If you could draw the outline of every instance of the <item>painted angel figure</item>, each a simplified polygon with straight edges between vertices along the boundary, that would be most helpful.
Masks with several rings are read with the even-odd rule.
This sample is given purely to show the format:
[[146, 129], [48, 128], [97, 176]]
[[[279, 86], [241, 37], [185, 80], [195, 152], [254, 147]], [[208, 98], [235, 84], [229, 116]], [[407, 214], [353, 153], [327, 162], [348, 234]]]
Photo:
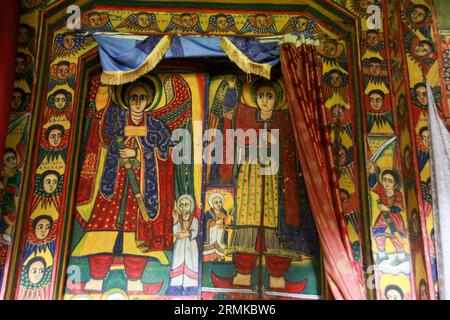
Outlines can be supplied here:
[[[175, 190], [176, 168], [169, 158], [175, 145], [172, 139], [172, 131], [190, 115], [191, 101], [191, 92], [184, 78], [175, 75], [170, 77], [171, 96], [167, 95], [167, 105], [160, 109], [153, 111], [159, 102], [158, 93], [162, 86], [156, 82], [160, 79], [145, 76], [134, 82], [117, 88], [115, 98], [110, 100], [103, 109], [97, 110], [92, 122], [83, 162], [80, 184], [87, 186], [78, 190], [76, 202], [77, 218], [84, 230], [83, 237], [72, 252], [72, 256], [87, 258], [90, 265], [89, 280], [81, 285], [81, 289], [69, 288], [72, 292], [102, 292], [104, 281], [113, 264], [115, 257], [122, 256], [127, 282], [127, 291], [133, 294], [156, 294], [161, 290], [164, 280], [154, 283], [144, 283], [142, 278], [148, 261], [152, 259], [163, 265], [169, 265], [169, 260], [163, 250], [171, 250], [173, 246], [173, 233], [171, 220]], [[86, 209], [85, 204], [93, 205]]]
[[25, 92], [25, 90], [21, 88], [17, 87], [16, 86], [13, 90], [11, 101], [11, 109], [16, 112], [22, 112], [27, 110], [28, 109], [31, 95], [29, 92]]
[[65, 32], [56, 35], [54, 42], [52, 51], [55, 58], [61, 57], [62, 58], [73, 56], [79, 53], [92, 43], [95, 43], [92, 37], [77, 33], [69, 32]]
[[318, 46], [317, 50], [323, 60], [326, 64], [339, 66], [341, 68], [345, 70], [348, 69], [348, 65], [347, 60], [345, 53], [345, 49], [344, 45], [336, 40], [332, 39], [328, 39], [320, 42], [319, 46]]
[[75, 86], [76, 64], [65, 60], [62, 60], [57, 63], [52, 65], [50, 69], [49, 86], [49, 90], [51, 90], [57, 86], [64, 85], [66, 84], [72, 88], [76, 87]]
[[236, 26], [235, 21], [232, 15], [228, 14], [221, 13], [219, 14], [213, 15], [209, 17], [208, 27], [207, 28], [205, 32], [206, 33], [227, 33], [231, 32], [235, 34], [237, 34], [239, 31]]
[[25, 80], [27, 84], [31, 87], [32, 86], [33, 78], [33, 59], [30, 55], [19, 52], [18, 52], [16, 56], [15, 70], [15, 74], [16, 80]]
[[437, 52], [435, 46], [433, 42], [429, 40], [422, 40], [417, 37], [415, 33], [411, 32], [405, 36], [405, 45], [406, 51], [409, 57], [413, 60], [415, 64], [419, 66], [423, 74], [427, 75], [432, 67], [436, 61], [437, 57]]
[[35, 43], [35, 29], [29, 25], [25, 24], [20, 24], [18, 30], [18, 46], [19, 48], [28, 49], [30, 53], [34, 53]]
[[336, 94], [340, 96], [346, 102], [348, 102], [348, 92], [347, 94], [349, 79], [349, 75], [337, 68], [333, 68], [327, 72], [323, 75], [324, 91], [324, 96], [325, 100], [329, 100]]
[[201, 27], [199, 15], [195, 13], [183, 13], [181, 14], [174, 15], [166, 28], [164, 32], [170, 32], [199, 33], [203, 33], [202, 27]]
[[272, 15], [261, 13], [257, 13], [259, 14], [252, 15], [248, 17], [244, 25], [240, 31], [241, 34], [250, 33], [252, 32], [258, 34], [277, 34], [274, 18]]
[[372, 53], [378, 53], [382, 52], [385, 48], [384, 38], [382, 33], [381, 32], [377, 30], [374, 29], [363, 32], [363, 34], [362, 45], [365, 50], [364, 49], [363, 55], [366, 51], [370, 51]]
[[289, 20], [279, 33], [284, 34], [290, 33], [297, 34], [303, 34], [306, 38], [316, 35], [321, 34], [320, 29], [315, 21], [306, 16], [302, 15], [295, 17], [289, 19]]
[[106, 12], [91, 11], [86, 14], [82, 16], [81, 23], [82, 21], [82, 27], [83, 31], [96, 32], [111, 32], [115, 31], [115, 30], [110, 20], [109, 14]]
[[159, 27], [157, 21], [156, 15], [151, 12], [138, 12], [129, 16], [122, 22], [118, 25], [117, 29], [124, 28], [131, 31], [138, 32], [147, 32], [149, 31], [162, 32]]
[[233, 210], [228, 211], [224, 209], [224, 196], [219, 192], [214, 192], [208, 196], [208, 202], [211, 208], [205, 213], [204, 233], [206, 240], [204, 244], [203, 255], [203, 260], [205, 261], [224, 260], [225, 254], [225, 250], [228, 245], [228, 233], [227, 226], [231, 225], [232, 222]]
[[406, 10], [402, 10], [404, 24], [403, 26], [405, 34], [409, 33], [411, 31], [419, 31], [426, 38], [430, 40], [432, 39], [432, 35], [431, 30], [433, 24], [432, 17], [432, 11], [427, 5], [423, 4], [416, 4], [409, 0], [405, 0], [402, 4]]
[[369, 58], [363, 59], [362, 65], [363, 63], [364, 84], [364, 88], [367, 88], [371, 83], [376, 85], [383, 84], [389, 87], [388, 82], [388, 70], [387, 61], [383, 60], [378, 57], [371, 57]]

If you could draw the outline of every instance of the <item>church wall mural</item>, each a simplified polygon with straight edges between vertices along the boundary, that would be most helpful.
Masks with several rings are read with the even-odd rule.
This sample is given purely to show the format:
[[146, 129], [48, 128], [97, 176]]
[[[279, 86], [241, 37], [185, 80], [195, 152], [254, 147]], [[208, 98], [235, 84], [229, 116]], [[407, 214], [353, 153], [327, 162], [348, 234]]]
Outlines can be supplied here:
[[13, 244], [14, 226], [21, 203], [20, 199], [23, 176], [26, 168], [26, 156], [32, 113], [36, 92], [35, 80], [36, 72], [36, 57], [39, 40], [39, 29], [42, 18], [42, 13], [40, 9], [44, 8], [44, 2], [26, 2], [22, 4], [18, 37], [18, 49], [16, 57], [14, 87], [11, 101], [10, 122], [8, 128], [8, 135], [5, 147], [10, 153], [2, 160], [2, 186], [0, 190], [2, 213], [0, 219], [2, 227], [0, 227], [0, 299], [4, 296], [6, 277], [3, 275], [7, 273], [11, 255], [10, 248]]
[[[415, 167], [420, 216], [422, 223], [422, 240], [425, 245], [424, 252], [427, 258], [427, 278], [423, 277], [416, 281], [426, 281], [433, 284], [430, 296], [438, 297], [438, 289], [436, 263], [436, 253], [434, 235], [434, 217], [432, 205], [431, 175], [430, 162], [428, 116], [428, 110], [429, 100], [424, 92], [426, 81], [432, 86], [435, 102], [442, 117], [448, 120], [448, 104], [441, 89], [445, 87], [442, 65], [441, 48], [438, 42], [439, 37], [437, 31], [435, 14], [432, 1], [421, 1], [410, 1], [400, 2], [402, 14], [402, 24], [401, 29], [405, 44], [406, 57], [410, 92], [408, 96], [412, 118], [410, 130], [413, 134], [412, 145], [416, 152], [414, 163]], [[419, 287], [417, 292], [421, 292]]]
[[369, 224], [372, 253], [375, 293], [377, 299], [392, 299], [396, 298], [408, 300], [413, 298], [412, 288], [413, 278], [411, 271], [411, 251], [409, 241], [404, 183], [401, 171], [401, 156], [399, 152], [400, 145], [394, 105], [391, 74], [389, 68], [386, 25], [386, 20], [382, 12], [380, 19], [380, 29], [376, 30], [370, 29], [367, 21], [370, 15], [367, 11], [369, 5], [381, 5], [380, 1], [366, 1], [348, 0], [343, 2], [347, 9], [359, 17], [362, 37], [360, 46], [361, 54], [363, 92], [364, 96], [365, 124], [366, 163], [370, 210], [369, 215]]
[[[129, 85], [110, 87], [101, 85], [96, 69], [96, 41], [84, 32], [125, 32], [143, 35], [172, 34], [258, 37], [291, 33], [320, 39], [318, 51], [324, 64], [325, 104], [335, 160], [338, 169], [340, 194], [345, 213], [340, 219], [342, 236], [361, 282], [375, 271], [375, 296], [379, 299], [414, 299], [424, 291], [431, 297], [435, 294], [428, 286], [433, 280], [428, 256], [432, 257], [431, 242], [421, 231], [432, 237], [432, 205], [427, 206], [423, 189], [429, 176], [421, 175], [419, 184], [413, 169], [422, 160], [414, 135], [424, 134], [420, 127], [426, 120], [426, 113], [410, 126], [416, 113], [401, 114], [414, 95], [396, 76], [401, 64], [413, 67], [413, 58], [391, 45], [400, 39], [387, 38], [384, 19], [381, 30], [369, 30], [367, 26], [367, 1], [343, 0], [323, 4], [280, 11], [234, 8], [145, 8], [87, 4], [82, 11], [82, 32], [71, 32], [57, 14], [43, 17], [45, 7], [54, 13], [66, 9], [56, 1], [35, 1], [24, 9], [20, 34], [33, 40], [20, 47], [16, 65], [17, 100], [13, 98], [13, 114], [22, 115], [33, 110], [33, 120], [27, 119], [20, 142], [30, 155], [21, 160], [30, 172], [24, 183], [24, 196], [31, 200], [20, 207], [19, 227], [13, 237], [18, 243], [9, 282], [8, 296], [23, 299], [171, 299], [179, 297], [211, 299], [317, 299], [323, 297], [320, 248], [295, 152], [289, 153], [294, 138], [282, 121], [290, 122], [281, 78], [266, 81], [240, 73], [152, 73]], [[279, 128], [282, 138], [280, 174], [270, 179], [255, 175], [253, 165], [174, 165], [168, 160], [177, 149], [167, 136], [182, 127], [191, 132], [192, 158], [202, 157], [202, 147], [194, 141], [209, 129], [220, 131], [244, 127], [244, 123], [251, 128]], [[359, 18], [359, 57], [351, 41], [328, 16], [349, 16], [346, 10]], [[129, 116], [143, 96], [146, 102], [141, 114], [143, 121], [159, 127], [167, 134], [154, 138], [146, 125], [130, 122]], [[260, 119], [257, 95], [265, 91], [273, 93], [272, 118]], [[51, 38], [37, 55], [37, 36]], [[26, 147], [29, 123], [37, 140]], [[143, 208], [139, 197], [154, 199], [152, 208]], [[401, 15], [395, 22], [404, 29], [412, 28]], [[250, 214], [262, 204], [269, 216]], [[152, 179], [157, 189], [146, 188], [142, 182]], [[40, 76], [38, 85], [34, 80], [38, 69], [49, 77]], [[115, 160], [124, 164], [120, 170], [113, 169]], [[148, 239], [150, 229], [161, 237]], [[140, 212], [160, 212], [147, 218]], [[428, 28], [421, 25], [413, 31], [420, 33]], [[251, 149], [252, 143], [242, 142], [243, 149]]]

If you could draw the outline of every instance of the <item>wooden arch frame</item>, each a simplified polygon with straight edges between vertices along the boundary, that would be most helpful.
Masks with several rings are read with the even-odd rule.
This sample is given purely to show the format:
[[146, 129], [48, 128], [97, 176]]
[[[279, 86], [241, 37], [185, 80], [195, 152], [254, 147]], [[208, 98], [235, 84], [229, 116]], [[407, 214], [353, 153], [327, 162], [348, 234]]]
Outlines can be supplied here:
[[[48, 88], [49, 65], [52, 61], [51, 46], [56, 33], [65, 27], [66, 19], [66, 8], [71, 4], [76, 2], [81, 8], [83, 12], [94, 9], [125, 10], [148, 10], [150, 6], [164, 12], [174, 8], [178, 11], [195, 9], [201, 11], [227, 10], [232, 11], [269, 11], [273, 13], [293, 14], [304, 13], [316, 18], [329, 28], [333, 28], [336, 34], [344, 35], [348, 52], [355, 57], [362, 58], [359, 47], [360, 37], [359, 18], [349, 13], [330, 0], [311, 2], [303, 0], [296, 5], [221, 4], [212, 4], [208, 6], [191, 3], [180, 4], [175, 2], [153, 2], [147, 5], [141, 1], [128, 1], [126, 7], [114, 5], [112, 0], [103, 0], [97, 1], [83, 0], [81, 1], [57, 1], [44, 10], [40, 28], [40, 41], [37, 58], [39, 81], [34, 84], [36, 95], [34, 100], [32, 124], [30, 132], [32, 137], [40, 137], [44, 122], [43, 115], [47, 100]], [[59, 218], [60, 223], [58, 233], [51, 284], [51, 298], [56, 299], [62, 298], [65, 285], [65, 278], [68, 256], [67, 251], [70, 241], [70, 231], [72, 227], [72, 215], [74, 194], [68, 192], [75, 182], [75, 170], [78, 166], [77, 154], [79, 150], [79, 140], [81, 135], [84, 104], [88, 74], [96, 67], [97, 48], [93, 47], [89, 51], [77, 56], [77, 79], [74, 91], [71, 138], [65, 163], [67, 175], [61, 198], [62, 207]], [[20, 274], [23, 261], [23, 253], [31, 211], [29, 201], [20, 201], [14, 239], [14, 245], [5, 274], [6, 274], [5, 298], [15, 299], [20, 282]], [[363, 97], [360, 59], [356, 60], [352, 59], [349, 72], [351, 86], [356, 89], [355, 92], [349, 91], [349, 98], [354, 107], [354, 124], [357, 135], [356, 146], [358, 150], [357, 163], [365, 163], [364, 144], [365, 121], [362, 108], [358, 108]], [[38, 165], [35, 161], [39, 148], [39, 142], [37, 138], [28, 145], [24, 176], [26, 177], [22, 185], [23, 190], [21, 199], [31, 199], [33, 193], [34, 179]], [[367, 190], [365, 168], [359, 164], [357, 181], [360, 190]], [[367, 192], [360, 192], [358, 200], [360, 204], [359, 209], [361, 213], [368, 212]], [[365, 247], [370, 243], [368, 233], [369, 225], [365, 222], [363, 227]], [[364, 258], [371, 260], [370, 255], [364, 254]], [[52, 41], [43, 41], [50, 38]]]

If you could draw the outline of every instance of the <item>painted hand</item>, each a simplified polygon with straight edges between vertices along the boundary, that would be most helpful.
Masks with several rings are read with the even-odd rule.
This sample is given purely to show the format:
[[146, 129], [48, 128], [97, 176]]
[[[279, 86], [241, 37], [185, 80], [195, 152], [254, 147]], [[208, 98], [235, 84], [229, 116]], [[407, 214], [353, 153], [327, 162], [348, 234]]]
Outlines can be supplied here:
[[136, 157], [136, 151], [133, 149], [125, 148], [127, 149], [119, 150], [119, 154], [122, 159], [132, 158]]

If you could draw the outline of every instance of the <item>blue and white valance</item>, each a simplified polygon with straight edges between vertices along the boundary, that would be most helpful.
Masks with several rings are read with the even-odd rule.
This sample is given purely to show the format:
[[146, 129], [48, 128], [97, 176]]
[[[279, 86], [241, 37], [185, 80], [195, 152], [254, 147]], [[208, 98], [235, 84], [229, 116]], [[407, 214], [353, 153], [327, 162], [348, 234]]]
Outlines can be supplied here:
[[279, 42], [268, 42], [262, 43], [256, 38], [231, 37], [227, 38], [223, 37], [177, 36], [166, 35], [156, 36], [139, 36], [115, 34], [98, 33], [93, 35], [99, 45], [100, 57], [103, 70], [101, 78], [102, 83], [109, 85], [117, 85], [131, 82], [154, 69], [162, 59], [182, 58], [217, 57], [227, 57], [246, 73], [258, 75], [269, 79], [272, 67], [279, 63]]

